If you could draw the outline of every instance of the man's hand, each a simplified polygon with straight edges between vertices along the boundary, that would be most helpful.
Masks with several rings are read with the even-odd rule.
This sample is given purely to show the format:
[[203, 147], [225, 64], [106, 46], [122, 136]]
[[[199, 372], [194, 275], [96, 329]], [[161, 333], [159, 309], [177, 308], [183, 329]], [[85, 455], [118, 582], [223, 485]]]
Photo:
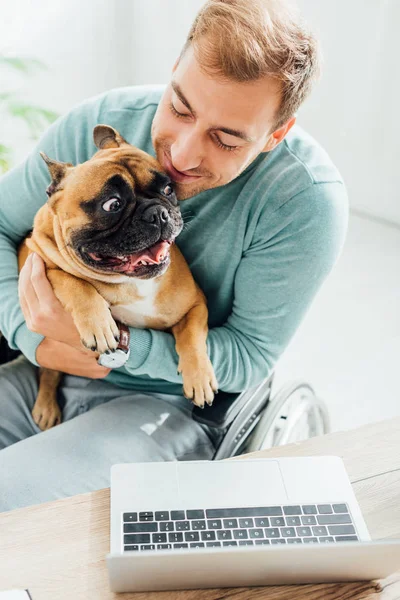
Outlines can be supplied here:
[[64, 343], [53, 340], [49, 338], [45, 338], [39, 345], [36, 351], [36, 361], [43, 367], [61, 371], [68, 374], [97, 379], [106, 377], [111, 370], [102, 366], [97, 363], [98, 354], [84, 349], [78, 350]]
[[66, 311], [55, 295], [52, 287], [46, 276], [45, 265], [41, 257], [34, 253], [29, 255], [20, 273], [19, 282], [19, 301], [29, 330], [41, 334], [54, 340], [68, 344], [78, 349], [83, 349], [78, 332], [73, 321], [71, 314]]
[[46, 276], [44, 261], [36, 253], [29, 255], [20, 273], [19, 282], [19, 296], [21, 308], [27, 324], [27, 328], [46, 337], [39, 345], [36, 352], [36, 360], [41, 366], [71, 374], [93, 378], [104, 378], [111, 370], [97, 364], [98, 354], [86, 349], [81, 343], [79, 335], [71, 315], [63, 307], [55, 295], [53, 289]]

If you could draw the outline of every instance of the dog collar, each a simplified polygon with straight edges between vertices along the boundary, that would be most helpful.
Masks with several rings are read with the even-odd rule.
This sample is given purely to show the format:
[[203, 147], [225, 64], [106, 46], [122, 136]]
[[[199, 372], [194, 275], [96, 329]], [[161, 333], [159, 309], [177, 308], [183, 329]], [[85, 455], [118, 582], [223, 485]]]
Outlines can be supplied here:
[[110, 353], [104, 353], [100, 355], [97, 362], [102, 366], [113, 369], [121, 367], [126, 363], [129, 358], [130, 352], [129, 344], [130, 342], [130, 334], [129, 327], [122, 323], [118, 321], [116, 321], [120, 331], [120, 340], [116, 350]]

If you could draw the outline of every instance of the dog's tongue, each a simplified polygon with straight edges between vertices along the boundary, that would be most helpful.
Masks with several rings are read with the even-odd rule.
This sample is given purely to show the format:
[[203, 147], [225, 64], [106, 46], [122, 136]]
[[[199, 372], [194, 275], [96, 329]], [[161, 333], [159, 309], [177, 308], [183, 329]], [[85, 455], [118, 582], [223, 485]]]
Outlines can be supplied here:
[[167, 253], [169, 249], [169, 243], [165, 241], [161, 241], [149, 248], [145, 249], [142, 253], [136, 254], [131, 257], [131, 264], [134, 266], [141, 261], [146, 261], [154, 264], [158, 264], [161, 260]]

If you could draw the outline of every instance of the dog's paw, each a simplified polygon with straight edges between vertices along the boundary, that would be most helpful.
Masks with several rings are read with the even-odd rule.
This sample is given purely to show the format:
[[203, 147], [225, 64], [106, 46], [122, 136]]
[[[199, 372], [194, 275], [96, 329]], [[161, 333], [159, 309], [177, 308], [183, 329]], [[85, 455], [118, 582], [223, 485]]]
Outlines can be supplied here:
[[119, 342], [119, 330], [112, 316], [108, 307], [100, 313], [95, 310], [85, 317], [74, 315], [74, 320], [80, 335], [82, 344], [87, 348], [101, 354], [105, 352], [115, 351]]
[[47, 430], [61, 423], [62, 417], [61, 411], [56, 401], [48, 401], [43, 398], [39, 399], [35, 403], [32, 411], [32, 415], [33, 419], [40, 429], [43, 431]]
[[212, 364], [207, 354], [199, 356], [192, 356], [188, 359], [180, 358], [178, 366], [178, 374], [182, 374], [183, 382], [183, 392], [185, 397], [193, 402], [197, 406], [203, 408], [205, 403], [211, 406], [214, 399], [214, 393], [218, 393], [218, 383], [216, 379]]

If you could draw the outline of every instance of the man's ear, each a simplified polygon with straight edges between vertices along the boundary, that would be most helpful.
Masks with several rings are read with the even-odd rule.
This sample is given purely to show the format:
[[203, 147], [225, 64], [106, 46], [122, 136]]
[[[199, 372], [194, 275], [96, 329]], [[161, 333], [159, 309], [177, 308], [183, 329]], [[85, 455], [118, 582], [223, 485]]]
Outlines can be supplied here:
[[95, 126], [93, 132], [93, 137], [96, 147], [102, 150], [112, 148], [117, 148], [124, 144], [129, 144], [119, 133], [119, 132], [112, 127], [108, 125], [101, 124]]
[[40, 152], [40, 154], [47, 166], [52, 180], [51, 183], [46, 190], [46, 194], [50, 197], [54, 192], [60, 189], [60, 185], [66, 174], [69, 168], [74, 167], [71, 163], [65, 163], [54, 160], [49, 158], [44, 152]]
[[263, 152], [267, 152], [272, 150], [282, 141], [293, 126], [296, 121], [296, 117], [294, 116], [287, 121], [284, 125], [272, 133], [269, 137], [267, 143], [262, 151]]

